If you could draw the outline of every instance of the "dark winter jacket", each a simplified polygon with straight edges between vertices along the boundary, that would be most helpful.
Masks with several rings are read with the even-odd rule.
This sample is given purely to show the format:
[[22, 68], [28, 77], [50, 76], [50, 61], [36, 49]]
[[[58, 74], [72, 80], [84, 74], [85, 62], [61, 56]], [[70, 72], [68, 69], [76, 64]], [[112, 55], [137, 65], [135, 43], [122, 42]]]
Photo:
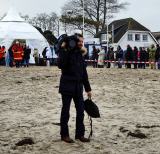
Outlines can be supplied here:
[[120, 48], [117, 52], [117, 57], [116, 55], [117, 59], [121, 58], [119, 59], [123, 59], [123, 50], [121, 49]]
[[160, 47], [158, 47], [155, 54], [155, 59], [157, 62], [160, 58]]
[[147, 60], [147, 52], [145, 50], [141, 50], [140, 53], [140, 61], [142, 62], [146, 62]]
[[133, 53], [133, 59], [136, 63], [138, 60], [138, 49], [136, 48], [134, 48]]
[[31, 49], [27, 48], [25, 48], [24, 51], [24, 59], [30, 59]]
[[87, 92], [91, 91], [90, 82], [89, 84], [88, 76], [85, 63], [83, 58], [82, 53], [80, 49], [76, 49], [73, 51], [69, 51], [65, 49], [60, 49], [58, 59], [58, 66], [62, 71], [62, 75], [61, 75], [59, 91], [62, 94], [72, 95], [76, 95], [80, 93], [83, 93], [83, 85], [84, 87], [86, 92]]
[[113, 49], [109, 49], [107, 53], [107, 60], [114, 60], [114, 53]]
[[8, 48], [10, 49], [8, 50], [10, 58], [14, 58], [12, 48]]
[[133, 51], [131, 47], [128, 47], [126, 52], [125, 57], [126, 61], [132, 61], [133, 59]]

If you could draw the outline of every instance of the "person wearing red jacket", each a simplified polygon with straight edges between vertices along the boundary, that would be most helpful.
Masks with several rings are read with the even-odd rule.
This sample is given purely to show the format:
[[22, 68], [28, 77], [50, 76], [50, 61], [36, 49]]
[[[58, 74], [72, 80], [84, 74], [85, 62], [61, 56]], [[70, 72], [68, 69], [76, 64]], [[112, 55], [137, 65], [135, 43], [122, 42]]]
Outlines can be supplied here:
[[0, 45], [0, 64], [2, 65], [4, 61], [5, 57], [5, 47], [3, 46], [1, 47]]
[[23, 48], [20, 44], [19, 42], [17, 45], [17, 43], [13, 45], [12, 48], [13, 53], [14, 57], [14, 60], [16, 64], [16, 67], [20, 67], [23, 59]]

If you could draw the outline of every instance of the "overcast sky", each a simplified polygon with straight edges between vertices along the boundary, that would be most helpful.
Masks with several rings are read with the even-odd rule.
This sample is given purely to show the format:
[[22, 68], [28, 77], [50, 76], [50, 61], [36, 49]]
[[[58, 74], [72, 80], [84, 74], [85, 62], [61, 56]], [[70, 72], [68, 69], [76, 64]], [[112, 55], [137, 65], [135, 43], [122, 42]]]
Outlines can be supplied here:
[[[152, 31], [160, 31], [160, 19], [159, 21], [160, 15], [160, 0], [122, 0], [120, 1], [125, 1], [130, 3], [130, 4], [126, 10], [123, 10], [119, 13], [118, 13], [114, 19], [118, 19], [131, 17], [135, 19], [146, 27], [150, 29]], [[51, 11], [58, 13], [59, 15], [61, 11], [61, 7], [69, 0], [0, 0], [0, 16], [1, 16], [9, 9], [10, 5], [15, 5], [19, 12], [20, 12], [23, 14], [28, 14], [31, 16], [33, 16], [37, 14], [38, 13], [47, 12], [45, 13], [53, 12]]]

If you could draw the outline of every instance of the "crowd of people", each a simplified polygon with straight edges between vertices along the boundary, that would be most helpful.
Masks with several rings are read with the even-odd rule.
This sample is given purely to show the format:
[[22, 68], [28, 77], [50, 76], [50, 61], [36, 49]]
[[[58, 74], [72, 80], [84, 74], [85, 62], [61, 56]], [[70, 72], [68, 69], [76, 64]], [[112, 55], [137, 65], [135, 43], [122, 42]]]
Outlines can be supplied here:
[[[42, 56], [40, 56], [39, 50], [36, 48], [34, 48], [33, 52], [30, 51], [32, 51], [31, 48], [23, 43], [19, 43], [18, 41], [14, 43], [13, 43], [9, 49], [8, 50], [4, 47], [6, 46], [0, 46], [0, 65], [4, 65], [8, 67], [14, 67], [14, 66], [18, 68], [19, 67], [29, 67], [30, 62], [36, 65], [37, 66], [45, 66], [56, 65], [56, 58], [53, 58], [53, 50], [51, 50], [47, 47], [44, 48], [42, 52]], [[31, 55], [32, 57], [33, 55], [33, 59], [31, 59]], [[30, 54], [32, 53], [32, 55]]]
[[30, 58], [31, 50], [29, 47], [24, 44], [22, 44], [18, 42], [15, 43], [13, 43], [11, 47], [10, 47], [7, 52], [6, 49], [3, 45], [2, 48], [0, 45], [0, 64], [2, 65], [4, 64], [8, 67], [14, 67], [12, 66], [20, 67], [24, 66], [25, 67], [29, 67], [29, 62]]
[[156, 69], [156, 68], [160, 69], [160, 47], [158, 44], [155, 48], [155, 45], [151, 45], [151, 47], [147, 48], [142, 47], [138, 48], [136, 46], [133, 48], [129, 45], [128, 45], [126, 50], [123, 50], [119, 45], [115, 51], [113, 47], [109, 47], [108, 50], [104, 47], [101, 47], [100, 49], [93, 46], [93, 49], [91, 58], [93, 66], [94, 67], [102, 68], [105, 66], [110, 69], [112, 62], [114, 67], [122, 68], [124, 66], [127, 68], [132, 68], [133, 65], [134, 69], [135, 69], [139, 68], [144, 69], [150, 65], [151, 69]]
[[[137, 48], [136, 45], [133, 49], [129, 44], [125, 50], [120, 47], [119, 45], [115, 51], [113, 47], [109, 47], [107, 51], [107, 47], [96, 48], [94, 45], [92, 51], [92, 56], [90, 57], [91, 63], [92, 64], [94, 68], [101, 68], [105, 67], [109, 68], [112, 66], [120, 68], [124, 67], [126, 68], [130, 68], [139, 69], [137, 68], [144, 69], [150, 66], [152, 70], [157, 68], [160, 69], [160, 46], [151, 45], [148, 49], [143, 47]], [[0, 65], [6, 65], [7, 67], [11, 67], [15, 66], [18, 67], [29, 67], [30, 56], [31, 54], [31, 50], [28, 45], [27, 47], [25, 44], [19, 43], [18, 41], [14, 43], [13, 43], [11, 47], [10, 47], [7, 52], [5, 46], [0, 46]], [[46, 66], [47, 65], [48, 53], [49, 53], [47, 48], [45, 48], [42, 53], [42, 57], [41, 59], [39, 53], [38, 49], [34, 49], [33, 56], [35, 61], [35, 65], [39, 65], [41, 64]]]

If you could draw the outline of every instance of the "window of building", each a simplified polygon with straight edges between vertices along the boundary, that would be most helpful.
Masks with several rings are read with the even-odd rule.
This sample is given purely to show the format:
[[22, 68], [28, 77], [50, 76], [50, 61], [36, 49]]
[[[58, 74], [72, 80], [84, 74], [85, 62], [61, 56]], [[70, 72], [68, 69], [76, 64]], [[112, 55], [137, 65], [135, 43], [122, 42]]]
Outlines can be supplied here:
[[128, 34], [128, 41], [133, 41], [133, 35], [132, 34]]
[[148, 35], [143, 35], [143, 41], [148, 41]]
[[140, 41], [140, 34], [135, 34], [135, 41]]

